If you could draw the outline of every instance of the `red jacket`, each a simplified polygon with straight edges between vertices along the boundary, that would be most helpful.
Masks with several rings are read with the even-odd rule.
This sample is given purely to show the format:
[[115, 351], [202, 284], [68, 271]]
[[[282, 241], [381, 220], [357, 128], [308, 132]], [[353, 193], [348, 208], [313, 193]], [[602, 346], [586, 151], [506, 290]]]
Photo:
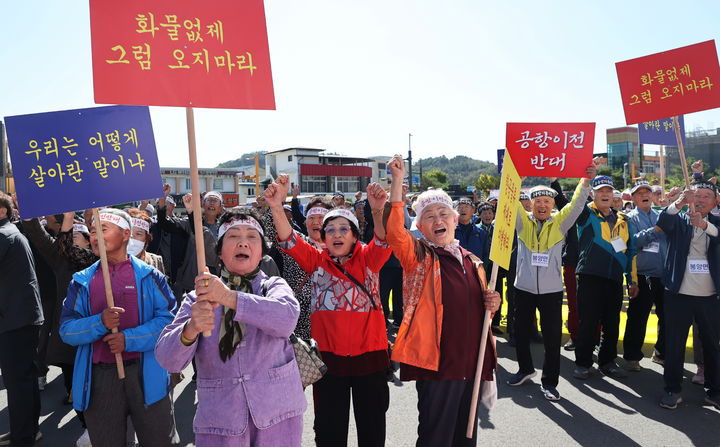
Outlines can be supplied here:
[[319, 250], [294, 234], [288, 240], [279, 242], [279, 247], [286, 251], [311, 278], [313, 289], [311, 308], [311, 335], [318, 343], [320, 350], [343, 356], [357, 356], [369, 352], [387, 350], [388, 346], [385, 322], [379, 295], [379, 271], [391, 254], [391, 250], [385, 242], [374, 237], [367, 245], [357, 243], [350, 258], [342, 267], [364, 286], [372, 296], [374, 309], [366, 294], [352, 281], [344, 275], [326, 250]]

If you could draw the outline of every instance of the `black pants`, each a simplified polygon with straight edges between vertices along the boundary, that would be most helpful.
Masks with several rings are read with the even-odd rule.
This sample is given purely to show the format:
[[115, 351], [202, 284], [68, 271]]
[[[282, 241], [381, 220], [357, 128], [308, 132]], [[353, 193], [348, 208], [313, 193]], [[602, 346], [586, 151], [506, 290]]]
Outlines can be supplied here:
[[579, 314], [579, 333], [575, 352], [576, 356], [576, 365], [588, 368], [592, 366], [593, 362], [592, 356], [595, 344], [597, 324], [601, 324], [602, 328], [598, 365], [603, 366], [610, 362], [614, 361], [617, 356], [617, 345], [619, 333], [619, 322], [623, 296], [622, 283], [592, 275], [578, 274], [578, 286], [577, 295]]
[[698, 297], [672, 293], [665, 290], [666, 332], [666, 346], [664, 372], [665, 392], [680, 393], [683, 376], [685, 348], [689, 329], [694, 319], [697, 324], [702, 342], [705, 372], [705, 388], [710, 390], [711, 395], [720, 395], [720, 299], [717, 295], [709, 297]]
[[514, 269], [508, 272], [507, 279], [506, 295], [507, 305], [506, 319], [507, 331], [508, 335], [514, 335], [514, 331], [516, 319], [515, 313], [516, 311], [516, 304], [515, 302], [516, 290], [514, 286], [515, 278], [515, 271]]
[[473, 380], [430, 380], [426, 381], [420, 380], [415, 383], [418, 394], [418, 404], [419, 418], [417, 447], [476, 447], [477, 433], [477, 417], [472, 439], [465, 438], [472, 396]]
[[315, 432], [315, 442], [318, 447], [341, 447], [347, 445], [350, 402], [351, 396], [353, 406], [359, 447], [385, 446], [386, 422], [386, 413], [389, 406], [389, 389], [385, 370], [362, 376], [336, 376], [328, 373], [319, 381], [313, 385], [313, 393], [315, 412], [314, 428]]
[[12, 445], [23, 446], [30, 446], [35, 444], [35, 436], [38, 430], [38, 424], [40, 413], [40, 395], [38, 385], [38, 370], [35, 362], [39, 336], [40, 326], [24, 326], [24, 327], [0, 334], [0, 367], [4, 384], [7, 391], [8, 407]]
[[[72, 379], [74, 371], [74, 364], [63, 363], [59, 365], [62, 371], [63, 379], [65, 388], [68, 396], [71, 397], [72, 385]], [[75, 410], [77, 416], [83, 428], [87, 428], [85, 420], [83, 411]]]
[[545, 351], [543, 366], [542, 381], [543, 386], [557, 387], [559, 378], [561, 341], [562, 335], [562, 305], [563, 291], [545, 294], [533, 294], [523, 290], [515, 289], [515, 322], [516, 349], [519, 366], [519, 372], [524, 373], [534, 372], [534, 367], [530, 349], [530, 340], [536, 308], [540, 313], [540, 323]]
[[664, 287], [661, 282], [660, 278], [638, 275], [639, 294], [636, 298], [630, 299], [627, 311], [627, 320], [623, 343], [624, 353], [624, 359], [631, 361], [640, 361], [643, 357], [642, 349], [646, 333], [648, 317], [654, 303], [658, 320], [658, 336], [655, 349], [661, 358], [664, 354], [664, 314], [663, 295]]
[[49, 371], [49, 367], [46, 360], [52, 323], [55, 311], [55, 294], [52, 295], [53, 300], [46, 300], [42, 301], [44, 322], [40, 328], [39, 332], [38, 347], [36, 353], [36, 364], [38, 368], [38, 375], [43, 377], [47, 375]]
[[399, 325], [403, 318], [403, 269], [395, 267], [383, 267], [379, 272], [380, 293], [383, 310], [386, 320], [389, 318], [389, 300], [390, 292], [392, 291], [393, 312], [392, 314], [394, 323]]

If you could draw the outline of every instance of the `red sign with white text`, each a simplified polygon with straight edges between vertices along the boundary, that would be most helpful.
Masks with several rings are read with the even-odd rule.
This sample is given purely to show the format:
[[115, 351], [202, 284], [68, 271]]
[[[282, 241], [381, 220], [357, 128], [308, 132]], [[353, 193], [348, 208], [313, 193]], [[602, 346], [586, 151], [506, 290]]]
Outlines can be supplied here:
[[720, 67], [714, 40], [700, 43], [638, 58], [616, 63], [616, 68], [627, 125], [634, 124], [720, 107]]
[[507, 123], [506, 132], [506, 145], [519, 175], [526, 177], [583, 177], [587, 168], [592, 161], [595, 129], [595, 123]]
[[275, 109], [275, 105], [263, 0], [230, 1], [226, 0], [90, 0], [90, 9], [95, 103], [112, 104], [251, 109]]

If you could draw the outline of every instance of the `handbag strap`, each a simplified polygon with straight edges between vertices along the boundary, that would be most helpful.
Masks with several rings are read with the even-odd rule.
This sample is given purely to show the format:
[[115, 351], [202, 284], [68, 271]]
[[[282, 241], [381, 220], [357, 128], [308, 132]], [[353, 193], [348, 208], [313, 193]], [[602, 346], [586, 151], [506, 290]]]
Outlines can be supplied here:
[[339, 263], [335, 262], [336, 267], [349, 279], [365, 293], [369, 300], [373, 310], [377, 310], [377, 308], [372, 297], [372, 296], [365, 286], [360, 282], [352, 275], [341, 265]]

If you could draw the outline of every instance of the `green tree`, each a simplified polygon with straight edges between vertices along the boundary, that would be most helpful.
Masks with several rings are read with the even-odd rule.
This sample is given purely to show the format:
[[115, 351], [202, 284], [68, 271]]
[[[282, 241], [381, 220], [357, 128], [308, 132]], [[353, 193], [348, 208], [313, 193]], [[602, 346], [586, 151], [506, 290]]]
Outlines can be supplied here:
[[423, 191], [429, 187], [437, 188], [441, 188], [446, 189], [449, 183], [448, 176], [445, 172], [438, 169], [435, 169], [423, 174], [423, 176], [421, 180], [421, 184]]
[[498, 189], [500, 185], [500, 176], [494, 175], [485, 174], [481, 174], [475, 183], [475, 185], [479, 191], [481, 191], [483, 194], [490, 190], [494, 189]]

